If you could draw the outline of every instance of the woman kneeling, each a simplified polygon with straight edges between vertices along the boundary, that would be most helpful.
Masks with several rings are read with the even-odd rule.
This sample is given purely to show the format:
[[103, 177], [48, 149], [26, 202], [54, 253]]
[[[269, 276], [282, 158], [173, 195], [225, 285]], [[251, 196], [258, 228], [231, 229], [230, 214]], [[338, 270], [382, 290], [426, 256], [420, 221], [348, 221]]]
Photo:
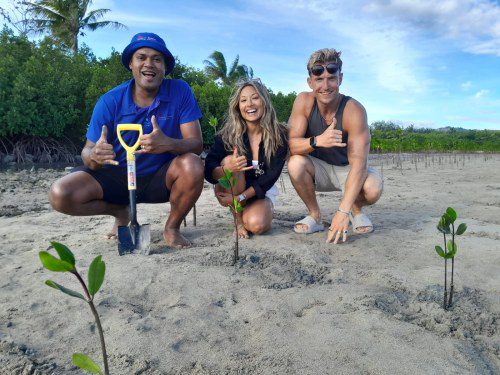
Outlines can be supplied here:
[[[227, 118], [222, 129], [216, 134], [214, 143], [205, 161], [205, 177], [210, 183], [217, 184], [217, 180], [225, 175], [225, 170], [229, 170], [237, 179], [233, 192], [236, 198], [245, 207], [242, 213], [236, 213], [237, 229], [239, 238], [248, 238], [248, 233], [259, 234], [267, 232], [271, 227], [275, 201], [278, 194], [278, 190], [275, 184], [280, 175], [286, 159], [288, 148], [286, 136], [286, 126], [278, 121], [266, 87], [257, 78], [237, 83], [230, 99]], [[220, 185], [216, 185], [215, 194], [220, 204], [224, 206], [232, 206], [233, 198], [230, 189], [223, 189]]]

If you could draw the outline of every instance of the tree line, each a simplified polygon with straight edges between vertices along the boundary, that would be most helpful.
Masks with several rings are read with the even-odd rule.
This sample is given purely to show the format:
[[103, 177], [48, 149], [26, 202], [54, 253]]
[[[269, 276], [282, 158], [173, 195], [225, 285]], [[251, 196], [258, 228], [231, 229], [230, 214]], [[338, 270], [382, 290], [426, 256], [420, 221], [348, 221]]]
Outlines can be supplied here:
[[[26, 137], [48, 137], [58, 139], [66, 139], [81, 144], [94, 106], [100, 96], [119, 84], [132, 78], [131, 73], [122, 66], [119, 52], [113, 50], [109, 57], [98, 59], [88, 47], [80, 48], [77, 53], [69, 53], [67, 48], [62, 47], [51, 38], [45, 38], [39, 44], [29, 40], [26, 35], [15, 35], [11, 29], [4, 27], [0, 34], [0, 153], [2, 144], [6, 146]], [[191, 87], [203, 114], [201, 121], [204, 141], [207, 145], [212, 143], [214, 134], [223, 124], [230, 94], [235, 81], [242, 78], [251, 78], [252, 69], [238, 63], [238, 56], [230, 65], [230, 69], [224, 71], [225, 61], [224, 56], [219, 53], [209, 57], [204, 70], [189, 66], [176, 59], [176, 65], [169, 78], [184, 79]], [[280, 121], [287, 121], [296, 94], [275, 93], [271, 92], [271, 96], [276, 107]]]
[[418, 128], [411, 125], [405, 128], [391, 122], [379, 121], [371, 124], [371, 148], [373, 151], [386, 152], [419, 152], [423, 151], [448, 152], [454, 151], [467, 152], [475, 152], [479, 151], [490, 152], [500, 152], [500, 131], [492, 130], [468, 130], [460, 128], [448, 127], [440, 129]]

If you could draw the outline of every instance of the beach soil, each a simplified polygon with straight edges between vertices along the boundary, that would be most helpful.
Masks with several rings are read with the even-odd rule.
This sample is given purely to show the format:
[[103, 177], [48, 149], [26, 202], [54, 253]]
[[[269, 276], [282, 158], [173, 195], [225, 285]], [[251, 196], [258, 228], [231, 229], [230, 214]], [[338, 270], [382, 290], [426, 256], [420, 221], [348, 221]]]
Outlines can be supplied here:
[[[53, 211], [46, 200], [50, 183], [68, 171], [38, 168], [0, 171], [0, 374], [81, 374], [71, 363], [72, 352], [83, 352], [102, 364], [96, 326], [87, 304], [43, 285], [48, 278], [73, 289], [79, 288], [72, 275], [52, 273], [42, 268], [37, 254], [53, 240], [67, 244], [75, 253], [78, 268], [84, 275], [94, 257], [101, 254], [107, 266], [105, 282], [95, 301], [102, 320], [112, 374], [499, 374], [500, 366], [500, 155], [458, 155], [458, 159], [448, 155], [404, 155], [400, 164], [398, 155], [374, 155], [369, 163], [384, 174], [385, 191], [378, 204], [365, 210], [376, 228], [371, 235], [353, 235], [342, 245], [325, 244], [326, 232], [303, 236], [292, 231], [293, 224], [305, 215], [305, 207], [296, 194], [285, 172], [278, 186], [281, 192], [271, 233], [240, 241], [240, 262], [231, 267], [233, 239], [230, 213], [218, 205], [207, 183], [197, 206], [197, 223], [194, 227], [192, 213], [187, 216], [187, 226], [180, 229], [195, 246], [177, 251], [165, 246], [161, 232], [169, 211], [169, 204], [138, 205], [139, 222], [152, 224], [152, 256], [118, 255], [116, 242], [103, 239], [114, 221], [107, 217], [70, 217]], [[469, 230], [457, 240], [459, 248], [455, 264], [455, 294], [453, 307], [447, 312], [442, 309], [444, 262], [433, 250], [443, 240], [435, 225], [448, 206], [453, 206]], [[318, 193], [326, 225], [337, 208], [340, 193]]]

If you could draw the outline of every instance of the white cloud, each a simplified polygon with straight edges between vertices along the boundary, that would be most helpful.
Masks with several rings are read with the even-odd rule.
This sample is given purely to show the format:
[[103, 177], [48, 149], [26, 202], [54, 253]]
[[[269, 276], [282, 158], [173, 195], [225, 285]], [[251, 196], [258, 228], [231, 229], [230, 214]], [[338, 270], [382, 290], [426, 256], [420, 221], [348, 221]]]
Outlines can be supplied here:
[[481, 90], [477, 92], [474, 96], [474, 98], [479, 99], [484, 98], [489, 92], [489, 90], [485, 89], [481, 89]]
[[461, 84], [461, 86], [462, 90], [466, 91], [470, 89], [472, 86], [472, 82], [470, 81], [468, 81]]
[[277, 20], [285, 20], [306, 33], [312, 34], [312, 41], [325, 40], [326, 35], [335, 48], [345, 51], [344, 56], [349, 55], [349, 63], [343, 71], [362, 72], [364, 79], [376, 80], [377, 84], [383, 89], [401, 93], [406, 92], [419, 93], [423, 92], [430, 82], [418, 61], [424, 60], [424, 53], [419, 46], [414, 47], [410, 41], [415, 38], [396, 22], [382, 22], [371, 14], [363, 14], [360, 10], [363, 4], [359, 2], [349, 2], [337, 0], [317, 0], [289, 2], [281, 1], [270, 2], [265, 0], [258, 0], [259, 6], [270, 10], [270, 14]]
[[500, 3], [489, 0], [446, 0], [439, 2], [432, 0], [411, 1], [407, 0], [374, 0], [366, 5], [365, 10], [379, 16], [392, 17], [406, 23], [414, 28], [423, 32], [434, 32], [437, 36], [451, 40], [464, 51], [476, 54], [490, 54], [500, 56]]

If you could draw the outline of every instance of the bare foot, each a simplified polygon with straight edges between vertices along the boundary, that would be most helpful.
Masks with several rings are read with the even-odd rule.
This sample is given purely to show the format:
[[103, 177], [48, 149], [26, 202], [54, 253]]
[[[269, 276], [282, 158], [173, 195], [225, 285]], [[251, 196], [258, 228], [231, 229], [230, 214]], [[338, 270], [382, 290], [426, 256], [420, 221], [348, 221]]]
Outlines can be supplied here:
[[115, 221], [111, 231], [106, 234], [105, 238], [109, 240], [117, 240], [118, 230], [118, 226], [126, 226], [130, 223], [129, 212], [128, 207], [124, 207], [123, 211], [119, 212], [118, 216], [115, 217]]
[[191, 243], [181, 234], [179, 229], [175, 228], [165, 228], [164, 233], [163, 231], [163, 236], [166, 242], [169, 247], [178, 248], [186, 248], [191, 246]]
[[[237, 225], [238, 237], [241, 239], [248, 239], [249, 237], [249, 233], [246, 229], [243, 223]], [[233, 233], [234, 235], [234, 230]]]

